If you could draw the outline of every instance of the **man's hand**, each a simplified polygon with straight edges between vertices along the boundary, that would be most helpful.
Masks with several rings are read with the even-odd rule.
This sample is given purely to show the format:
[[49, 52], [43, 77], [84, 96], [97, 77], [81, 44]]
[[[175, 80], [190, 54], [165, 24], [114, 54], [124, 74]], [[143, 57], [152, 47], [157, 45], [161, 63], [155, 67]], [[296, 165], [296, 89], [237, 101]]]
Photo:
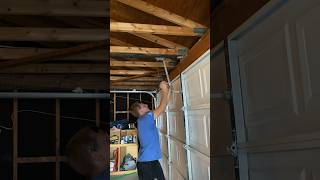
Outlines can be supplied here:
[[167, 82], [165, 81], [161, 81], [159, 85], [160, 90], [167, 93], [169, 90], [169, 86]]
[[155, 118], [159, 117], [159, 115], [165, 111], [167, 104], [169, 100], [169, 86], [167, 82], [163, 81], [159, 84], [159, 86], [161, 94], [161, 98], [159, 106], [153, 111], [154, 115]]

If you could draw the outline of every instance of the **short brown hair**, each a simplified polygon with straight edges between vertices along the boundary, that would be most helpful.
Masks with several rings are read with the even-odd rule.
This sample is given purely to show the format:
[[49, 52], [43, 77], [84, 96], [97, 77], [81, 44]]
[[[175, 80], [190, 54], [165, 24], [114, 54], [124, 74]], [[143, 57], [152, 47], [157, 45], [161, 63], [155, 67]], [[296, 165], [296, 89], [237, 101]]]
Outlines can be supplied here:
[[133, 103], [130, 107], [130, 112], [134, 117], [138, 118], [139, 116], [138, 110], [140, 109], [140, 105], [143, 103], [136, 101], [138, 102]]
[[98, 145], [97, 138], [97, 133], [90, 128], [88, 127], [87, 127], [80, 130], [73, 136], [69, 142], [66, 147], [66, 153], [68, 160], [69, 165], [79, 173], [85, 176], [89, 177], [91, 174], [94, 168], [93, 160], [91, 156], [92, 151], [96, 151]]

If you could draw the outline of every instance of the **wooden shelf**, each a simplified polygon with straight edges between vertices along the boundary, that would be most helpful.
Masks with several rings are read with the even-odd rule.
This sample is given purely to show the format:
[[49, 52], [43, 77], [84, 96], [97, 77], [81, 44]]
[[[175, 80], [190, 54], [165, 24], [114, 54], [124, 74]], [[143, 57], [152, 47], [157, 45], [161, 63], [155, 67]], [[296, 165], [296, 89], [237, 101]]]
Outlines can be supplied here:
[[124, 171], [110, 172], [110, 175], [123, 175], [128, 174], [135, 173], [138, 171], [136, 170], [130, 170], [128, 171]]
[[[138, 171], [136, 170], [120, 171], [120, 167], [123, 159], [124, 157], [127, 153], [131, 154], [134, 158], [138, 158], [138, 144], [136, 143], [130, 143], [126, 144], [110, 144], [110, 156], [111, 158], [113, 154], [112, 152], [117, 149], [118, 149], [118, 155], [117, 160], [118, 162], [117, 167], [118, 171], [112, 172], [110, 172], [110, 174], [115, 176], [119, 175], [123, 175], [133, 173]], [[122, 137], [130, 135], [131, 136], [135, 136], [136, 139], [137, 137], [137, 130], [135, 129], [129, 129], [125, 130], [121, 130], [111, 131], [110, 134], [112, 136], [118, 136], [119, 138], [118, 137], [119, 140], [123, 138]]]
[[111, 148], [116, 147], [124, 147], [135, 146], [139, 146], [135, 143], [131, 143], [129, 144], [110, 144], [110, 146]]

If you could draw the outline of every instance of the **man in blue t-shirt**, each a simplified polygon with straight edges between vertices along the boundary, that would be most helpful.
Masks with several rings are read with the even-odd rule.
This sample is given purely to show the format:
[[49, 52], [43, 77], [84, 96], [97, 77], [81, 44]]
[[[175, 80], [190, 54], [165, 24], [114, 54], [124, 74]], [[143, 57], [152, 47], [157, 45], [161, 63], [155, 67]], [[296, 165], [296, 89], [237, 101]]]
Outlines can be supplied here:
[[169, 89], [168, 84], [164, 81], [162, 81], [159, 86], [160, 88], [161, 98], [160, 105], [152, 111], [148, 107], [148, 105], [140, 102], [137, 102], [132, 105], [130, 109], [133, 116], [137, 117], [138, 135], [140, 144], [138, 161], [137, 165], [139, 180], [165, 180], [165, 178], [160, 164], [158, 160], [161, 159], [161, 151], [159, 139], [159, 134], [158, 130], [156, 126], [155, 120], [159, 115], [165, 111], [168, 102], [169, 96]]

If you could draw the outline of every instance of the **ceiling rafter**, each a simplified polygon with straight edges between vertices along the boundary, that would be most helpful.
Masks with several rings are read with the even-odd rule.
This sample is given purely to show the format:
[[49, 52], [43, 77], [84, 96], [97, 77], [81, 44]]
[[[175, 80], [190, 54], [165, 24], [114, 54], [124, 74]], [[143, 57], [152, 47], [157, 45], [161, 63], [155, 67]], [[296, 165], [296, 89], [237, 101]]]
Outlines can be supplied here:
[[[154, 68], [162, 68], [163, 66], [164, 65], [160, 62], [144, 61], [121, 61], [113, 59], [110, 59], [110, 66], [113, 67], [137, 67]], [[175, 65], [171, 63], [167, 63], [167, 67], [169, 68], [173, 68], [174, 66]]]
[[2, 70], [6, 68], [24, 65], [32, 63], [36, 63], [46, 61], [50, 59], [56, 59], [54, 58], [64, 57], [72, 55], [77, 54], [96, 49], [102, 48], [106, 46], [106, 42], [102, 42], [98, 41], [100, 42], [88, 43], [87, 43], [72, 47], [64, 48], [48, 52], [40, 53], [36, 55], [29, 56], [20, 58], [14, 60], [2, 62], [0, 64], [0, 70]]
[[143, 33], [156, 34], [165, 35], [186, 36], [201, 36], [205, 33], [206, 29], [207, 28], [193, 28], [177, 26], [160, 25], [150, 24], [129, 23], [121, 22], [110, 22], [110, 31], [113, 32], [117, 32], [138, 33]]
[[63, 73], [74, 74], [107, 74], [108, 70], [107, 65], [95, 64], [64, 64], [66, 63], [60, 64], [61, 63], [57, 64], [50, 63], [52, 64], [35, 64], [18, 67], [9, 68], [1, 70], [1, 74], [59, 74]]
[[[184, 46], [177, 43], [173, 42], [161, 37], [151, 34], [142, 33], [138, 33], [130, 32], [132, 33], [128, 33], [141, 38], [142, 38], [148, 41], [150, 41], [152, 42], [168, 48], [176, 49], [181, 48], [187, 49], [188, 48]], [[117, 22], [113, 19], [110, 19], [111, 22]]]
[[0, 14], [5, 15], [21, 15], [56, 16], [66, 16], [89, 17], [106, 17], [108, 13], [108, 1], [74, 1], [70, 0], [58, 1], [47, 1], [29, 0], [25, 1], [15, 0], [1, 0], [0, 5]]
[[[59, 50], [60, 49], [48, 48], [0, 48], [0, 61], [10, 60], [22, 58], [29, 56], [34, 56], [42, 53], [46, 53]], [[90, 61], [107, 61], [107, 53], [105, 49], [100, 49], [98, 50], [87, 51], [77, 54], [71, 55], [64, 57], [54, 58], [54, 60], [65, 61], [65, 60]]]
[[114, 37], [110, 37], [110, 43], [111, 45], [124, 46], [135, 46], [133, 44], [126, 42]]
[[110, 46], [110, 54], [134, 54], [151, 55], [160, 55], [158, 56], [165, 55], [171, 55], [175, 56], [176, 55], [180, 55], [181, 52], [180, 51], [176, 49], [160, 48], [154, 48], [136, 47], [116, 46]]
[[91, 29], [69, 28], [44, 28], [24, 27], [0, 27], [0, 41], [72, 41], [76, 42], [87, 41], [87, 42], [92, 41], [102, 41], [108, 39], [108, 35], [106, 29]]
[[205, 26], [199, 23], [195, 22], [191, 20], [181, 16], [169, 11], [153, 5], [149, 3], [145, 2], [141, 0], [116, 0], [131, 7], [135, 8], [144, 12], [163, 19], [181, 26], [192, 28], [206, 28]]

